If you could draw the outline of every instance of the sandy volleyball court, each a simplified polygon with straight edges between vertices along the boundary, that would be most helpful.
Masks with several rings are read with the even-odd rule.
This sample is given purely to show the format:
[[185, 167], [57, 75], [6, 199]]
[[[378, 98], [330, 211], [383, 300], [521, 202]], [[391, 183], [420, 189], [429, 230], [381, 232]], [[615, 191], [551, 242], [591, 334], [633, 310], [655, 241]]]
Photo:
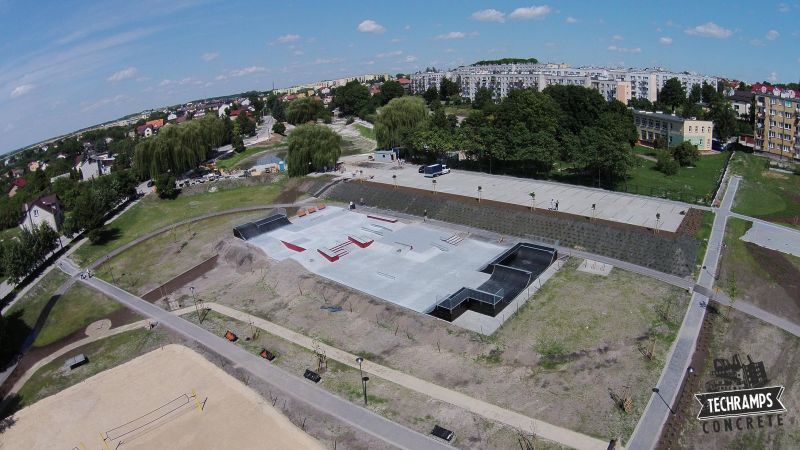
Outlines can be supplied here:
[[[20, 411], [14, 417], [16, 421], [1, 437], [0, 449], [40, 449], [67, 448], [105, 449], [106, 443], [110, 449], [205, 448], [322, 449], [321, 444], [294, 425], [256, 393], [191, 350], [179, 345], [169, 345], [104, 372]], [[197, 400], [204, 405], [200, 411], [192, 393], [197, 391]], [[108, 438], [104, 444], [101, 435]]]

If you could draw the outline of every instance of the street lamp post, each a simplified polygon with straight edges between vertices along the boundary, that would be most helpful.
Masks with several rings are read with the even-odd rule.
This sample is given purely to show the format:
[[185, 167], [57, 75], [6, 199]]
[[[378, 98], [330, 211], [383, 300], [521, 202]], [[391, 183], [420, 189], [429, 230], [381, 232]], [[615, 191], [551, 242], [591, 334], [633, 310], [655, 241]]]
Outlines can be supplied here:
[[660, 218], [660, 213], [656, 213], [656, 223], [655, 232], [657, 233], [659, 232]]
[[655, 387], [653, 389], [652, 387], [652, 392], [657, 394], [668, 408], [673, 415], [677, 413], [673, 409], [672, 408], [666, 401], [660, 393], [660, 392], [659, 388]]
[[478, 186], [477, 189], [479, 196], [478, 201], [479, 199], [479, 203], [481, 202], [482, 198], [482, 186]]
[[593, 203], [591, 208], [592, 210], [592, 220], [596, 219], [595, 218], [596, 208], [596, 204]]
[[436, 190], [437, 180], [433, 179], [432, 182], [433, 188], [433, 192], [435, 196]]
[[365, 407], [368, 403], [367, 390], [367, 382], [370, 378], [363, 375], [362, 364], [364, 360], [362, 357], [357, 357], [356, 362], [358, 363], [360, 372], [363, 392], [364, 397], [364, 401]]
[[195, 295], [195, 290], [194, 286], [190, 286], [190, 289], [192, 296], [193, 301], [196, 309], [196, 313], [198, 317], [198, 321], [202, 324], [202, 318], [199, 312], [199, 309], [197, 301]]
[[397, 176], [398, 175], [394, 174], [392, 176], [394, 183], [394, 187], [397, 188]]
[[535, 209], [535, 198], [536, 196], [535, 192], [530, 192], [529, 195], [531, 198], [531, 211], [534, 211]]

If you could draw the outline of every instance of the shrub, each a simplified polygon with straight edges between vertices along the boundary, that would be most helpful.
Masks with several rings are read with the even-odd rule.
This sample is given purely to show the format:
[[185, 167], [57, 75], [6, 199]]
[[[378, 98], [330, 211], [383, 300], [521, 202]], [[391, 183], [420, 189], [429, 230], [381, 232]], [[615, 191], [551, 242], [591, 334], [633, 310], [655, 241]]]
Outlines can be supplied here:
[[662, 151], [664, 150], [658, 152], [657, 156], [657, 160], [655, 168], [659, 171], [663, 173], [668, 176], [675, 175], [678, 171], [679, 165], [677, 161], [672, 157], [668, 151]]

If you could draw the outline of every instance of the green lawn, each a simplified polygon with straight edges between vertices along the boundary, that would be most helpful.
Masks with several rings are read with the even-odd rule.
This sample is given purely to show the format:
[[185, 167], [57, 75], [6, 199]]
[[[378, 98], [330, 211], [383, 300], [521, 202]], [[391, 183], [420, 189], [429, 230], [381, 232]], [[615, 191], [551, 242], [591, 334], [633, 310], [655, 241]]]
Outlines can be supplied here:
[[213, 193], [205, 192], [193, 195], [181, 196], [173, 200], [163, 200], [154, 195], [149, 195], [119, 217], [107, 227], [109, 238], [102, 243], [95, 244], [86, 243], [73, 254], [73, 258], [81, 265], [86, 265], [108, 252], [129, 242], [142, 235], [154, 230], [192, 217], [233, 208], [268, 204], [274, 202], [284, 186], [287, 178], [283, 177], [274, 183], [223, 189]]
[[736, 212], [765, 220], [776, 222], [800, 228], [800, 176], [788, 173], [784, 173], [768, 170], [768, 160], [751, 154], [737, 153], [731, 162], [731, 171], [743, 177], [736, 196], [733, 209]]
[[695, 276], [699, 272], [707, 249], [708, 240], [710, 237], [715, 216], [713, 212], [709, 211], [705, 211], [701, 225], [696, 234], [695, 237], [700, 244], [696, 257], [695, 272]]
[[[30, 405], [41, 399], [59, 392], [105, 370], [112, 368], [157, 348], [169, 340], [169, 336], [166, 331], [157, 329], [151, 331], [139, 329], [122, 333], [94, 342], [68, 353], [39, 369], [18, 392], [20, 399], [16, 407], [19, 408]], [[62, 372], [61, 368], [65, 360], [78, 353], [84, 353], [90, 362], [69, 372]]]
[[80, 284], [75, 284], [66, 293], [59, 298], [48, 316], [42, 329], [33, 344], [38, 347], [49, 345], [62, 339], [77, 331], [82, 330], [91, 323], [121, 308], [121, 305], [101, 293]]
[[368, 139], [375, 140], [376, 138], [374, 128], [369, 128], [363, 125], [359, 124], [354, 124], [354, 126], [358, 131], [361, 136]]
[[243, 153], [236, 153], [230, 158], [216, 161], [216, 166], [221, 169], [229, 169], [234, 167], [238, 163], [244, 159], [254, 155], [284, 146], [286, 145], [282, 143], [275, 143], [277, 144], [263, 145], [257, 145], [247, 148]]
[[467, 116], [470, 114], [473, 109], [470, 104], [455, 106], [453, 105], [444, 107], [446, 115]]
[[[627, 190], [628, 192], [667, 198], [695, 203], [699, 201], [705, 204], [709, 203], [722, 170], [724, 169], [728, 153], [706, 156], [701, 156], [696, 166], [680, 168], [678, 174], [667, 176], [655, 169], [656, 163], [639, 157], [634, 158], [635, 165], [631, 172], [631, 177], [627, 180], [627, 184], [620, 186], [620, 190]], [[654, 150], [636, 146], [635, 153], [650, 154]]]

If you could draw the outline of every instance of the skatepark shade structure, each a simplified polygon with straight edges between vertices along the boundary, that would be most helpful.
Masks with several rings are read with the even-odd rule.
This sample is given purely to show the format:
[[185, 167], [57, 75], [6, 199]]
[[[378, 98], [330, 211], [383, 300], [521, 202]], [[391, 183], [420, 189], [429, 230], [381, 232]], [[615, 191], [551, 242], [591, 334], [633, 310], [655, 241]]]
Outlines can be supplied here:
[[269, 215], [261, 219], [236, 226], [233, 230], [234, 236], [238, 238], [246, 241], [277, 228], [290, 224], [285, 209], [279, 209], [274, 211]]

